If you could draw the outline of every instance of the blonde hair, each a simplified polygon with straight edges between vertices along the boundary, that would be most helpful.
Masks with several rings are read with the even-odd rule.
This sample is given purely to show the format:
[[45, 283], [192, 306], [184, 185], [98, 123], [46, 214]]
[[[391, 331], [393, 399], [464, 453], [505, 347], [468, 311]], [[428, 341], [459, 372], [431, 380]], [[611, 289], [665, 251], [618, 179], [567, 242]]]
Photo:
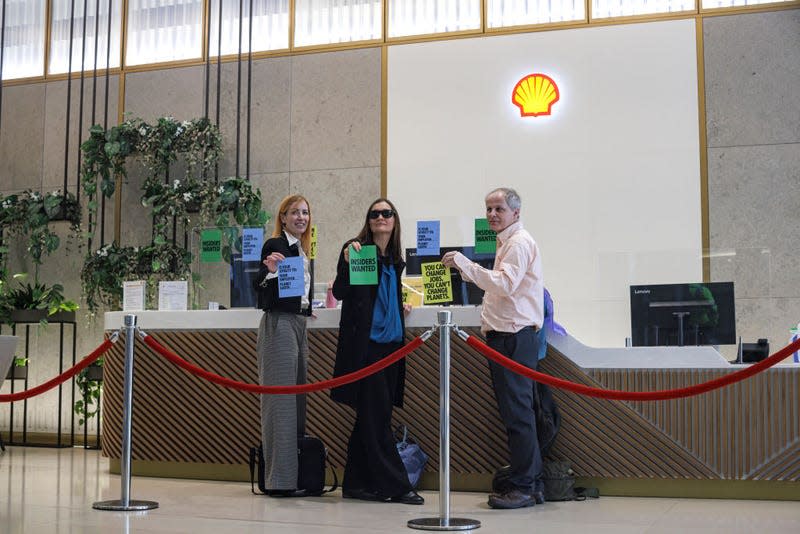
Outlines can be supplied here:
[[275, 226], [272, 237], [280, 237], [283, 233], [284, 229], [281, 219], [281, 215], [286, 215], [290, 207], [296, 203], [301, 202], [305, 202], [308, 207], [309, 215], [309, 220], [306, 229], [300, 238], [300, 243], [305, 254], [308, 255], [310, 250], [311, 231], [312, 223], [311, 211], [310, 204], [306, 198], [299, 194], [286, 196], [281, 202], [278, 209], [278, 215], [275, 219]]

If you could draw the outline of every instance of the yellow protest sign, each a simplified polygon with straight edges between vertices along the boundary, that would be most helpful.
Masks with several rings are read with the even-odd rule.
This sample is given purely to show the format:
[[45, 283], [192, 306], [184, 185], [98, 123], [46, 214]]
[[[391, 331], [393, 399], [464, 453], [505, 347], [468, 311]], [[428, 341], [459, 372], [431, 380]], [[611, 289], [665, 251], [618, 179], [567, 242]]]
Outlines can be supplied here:
[[422, 277], [418, 277], [404, 277], [402, 280], [402, 289], [403, 303], [407, 303], [412, 305], [412, 307], [419, 307], [423, 305], [423, 282]]
[[312, 225], [311, 229], [310, 244], [309, 259], [315, 259], [317, 254], [317, 240], [318, 242], [317, 225]]
[[424, 289], [424, 304], [430, 304], [443, 303], [452, 301], [452, 288], [450, 272], [450, 268], [445, 266], [440, 262], [421, 263], [422, 276]]

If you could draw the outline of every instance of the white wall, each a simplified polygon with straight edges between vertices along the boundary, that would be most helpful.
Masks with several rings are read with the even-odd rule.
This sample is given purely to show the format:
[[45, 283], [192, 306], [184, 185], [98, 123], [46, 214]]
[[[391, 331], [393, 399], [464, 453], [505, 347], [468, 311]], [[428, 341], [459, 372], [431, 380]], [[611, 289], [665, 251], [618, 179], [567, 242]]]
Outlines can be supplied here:
[[[522, 220], [542, 249], [546, 283], [555, 300], [556, 319], [580, 340], [593, 346], [621, 346], [630, 334], [628, 285], [702, 280], [697, 68], [694, 20], [680, 20], [394, 46], [389, 48], [388, 77], [388, 194], [397, 204], [405, 225], [405, 246], [414, 246], [416, 219], [441, 219], [443, 245], [472, 245], [473, 218], [483, 216], [483, 197], [492, 187], [513, 186], [523, 199]], [[517, 80], [533, 72], [548, 74], [559, 85], [560, 99], [553, 107], [551, 116], [521, 118], [510, 97]]]

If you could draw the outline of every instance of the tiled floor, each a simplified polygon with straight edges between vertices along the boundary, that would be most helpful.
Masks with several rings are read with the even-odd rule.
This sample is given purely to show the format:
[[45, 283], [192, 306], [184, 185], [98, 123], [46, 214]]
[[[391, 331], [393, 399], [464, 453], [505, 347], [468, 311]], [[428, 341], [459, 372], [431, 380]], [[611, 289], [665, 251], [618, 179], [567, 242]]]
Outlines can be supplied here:
[[[423, 492], [427, 502], [423, 507], [342, 500], [339, 492], [317, 498], [295, 499], [273, 499], [250, 494], [249, 484], [239, 483], [133, 477], [130, 498], [159, 502], [159, 508], [145, 512], [114, 512], [93, 510], [92, 504], [97, 501], [120, 499], [120, 476], [108, 475], [108, 461], [97, 452], [80, 449], [54, 449], [9, 447], [0, 456], [0, 534], [105, 533], [184, 533], [199, 534], [274, 533], [279, 534], [310, 533], [410, 533], [407, 522], [415, 518], [439, 516], [438, 492]], [[451, 497], [451, 517], [463, 517], [481, 521], [480, 533], [665, 533], [800, 533], [800, 503], [796, 502], [604, 497], [583, 502], [551, 503], [522, 510], [500, 511], [488, 509], [485, 493], [453, 493]]]

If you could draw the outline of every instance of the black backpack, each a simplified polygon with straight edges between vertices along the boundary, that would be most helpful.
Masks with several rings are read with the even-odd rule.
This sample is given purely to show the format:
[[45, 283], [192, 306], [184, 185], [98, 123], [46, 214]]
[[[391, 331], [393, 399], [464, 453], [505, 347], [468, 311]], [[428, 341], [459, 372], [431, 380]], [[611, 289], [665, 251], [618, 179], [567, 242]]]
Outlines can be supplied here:
[[[325, 489], [325, 475], [327, 455], [327, 451], [323, 443], [319, 438], [311, 436], [298, 437], [298, 476], [297, 489], [304, 490], [307, 496], [317, 496], [334, 491], [338, 488], [338, 478], [335, 471], [331, 469], [333, 474], [334, 482], [331, 488]], [[263, 447], [260, 445], [249, 449], [249, 461], [251, 484], [251, 491], [256, 495], [255, 486], [256, 480], [261, 494], [267, 494], [264, 477], [264, 462]]]
[[597, 488], [591, 488], [575, 487], [575, 476], [569, 461], [547, 461], [543, 462], [542, 480], [544, 487], [544, 496], [547, 501], [570, 501], [575, 500], [580, 501], [584, 500], [588, 497], [595, 498], [599, 498], [599, 492]]

